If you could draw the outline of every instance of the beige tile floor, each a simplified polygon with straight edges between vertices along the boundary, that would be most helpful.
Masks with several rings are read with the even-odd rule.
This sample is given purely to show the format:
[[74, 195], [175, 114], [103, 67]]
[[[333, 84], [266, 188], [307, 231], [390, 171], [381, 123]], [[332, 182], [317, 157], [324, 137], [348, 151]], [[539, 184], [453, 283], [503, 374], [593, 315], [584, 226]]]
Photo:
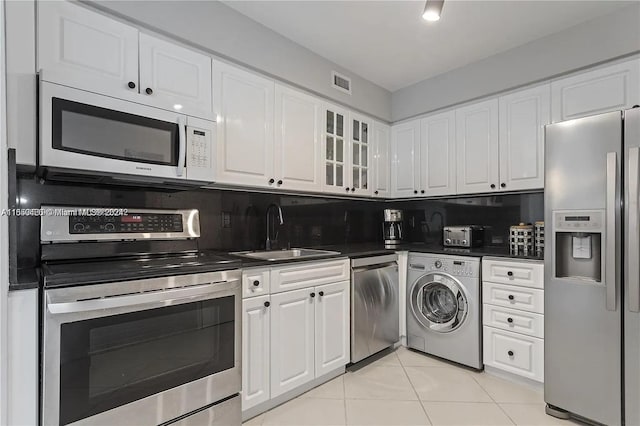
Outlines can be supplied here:
[[555, 425], [569, 426], [573, 423], [556, 419], [545, 414], [542, 390], [496, 377], [483, 372], [475, 372], [402, 347], [356, 371], [351, 371], [286, 403], [244, 423], [245, 426], [266, 425], [293, 425], [297, 426], [320, 425], [404, 426], [409, 425], [453, 425], [457, 426], [504, 425], [540, 426]]

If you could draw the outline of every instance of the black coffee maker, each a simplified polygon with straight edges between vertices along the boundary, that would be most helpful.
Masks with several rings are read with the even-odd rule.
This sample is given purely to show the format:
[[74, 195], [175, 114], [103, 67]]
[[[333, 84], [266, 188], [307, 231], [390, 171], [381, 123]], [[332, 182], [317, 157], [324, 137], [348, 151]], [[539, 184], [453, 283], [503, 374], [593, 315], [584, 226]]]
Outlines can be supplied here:
[[394, 209], [385, 209], [384, 212], [383, 235], [384, 241], [386, 247], [394, 247], [400, 244], [403, 239], [403, 211]]

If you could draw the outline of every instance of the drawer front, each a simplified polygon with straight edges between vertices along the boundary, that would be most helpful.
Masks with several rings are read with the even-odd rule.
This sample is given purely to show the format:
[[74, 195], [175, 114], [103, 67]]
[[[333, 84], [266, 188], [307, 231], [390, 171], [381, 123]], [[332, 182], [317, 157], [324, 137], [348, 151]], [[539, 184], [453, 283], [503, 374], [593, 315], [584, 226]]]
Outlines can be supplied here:
[[486, 304], [483, 304], [483, 325], [492, 327], [540, 338], [544, 338], [544, 316], [540, 314]]
[[538, 288], [542, 289], [544, 285], [544, 267], [542, 263], [532, 262], [505, 261], [501, 260], [483, 259], [482, 264], [482, 277], [483, 281], [521, 286]]
[[485, 326], [483, 329], [484, 364], [496, 368], [500, 369], [538, 381], [542, 382], [544, 378], [544, 340], [533, 337], [526, 336]]
[[298, 263], [277, 267], [271, 268], [271, 292], [274, 293], [332, 283], [348, 280], [350, 279], [350, 264], [348, 259], [321, 262], [306, 263]]
[[243, 298], [267, 295], [270, 293], [270, 268], [253, 268], [243, 270], [242, 274]]
[[522, 287], [498, 284], [490, 282], [483, 282], [483, 303], [523, 310], [530, 312], [544, 314], [544, 290]]

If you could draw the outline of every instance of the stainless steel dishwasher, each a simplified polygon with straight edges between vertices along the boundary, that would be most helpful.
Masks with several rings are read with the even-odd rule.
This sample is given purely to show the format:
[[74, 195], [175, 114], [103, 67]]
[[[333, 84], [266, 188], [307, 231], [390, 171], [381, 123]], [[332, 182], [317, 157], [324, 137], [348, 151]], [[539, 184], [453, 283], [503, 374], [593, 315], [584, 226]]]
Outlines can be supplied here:
[[353, 259], [351, 260], [351, 362], [355, 363], [392, 345], [399, 340], [399, 282], [397, 256], [395, 254]]

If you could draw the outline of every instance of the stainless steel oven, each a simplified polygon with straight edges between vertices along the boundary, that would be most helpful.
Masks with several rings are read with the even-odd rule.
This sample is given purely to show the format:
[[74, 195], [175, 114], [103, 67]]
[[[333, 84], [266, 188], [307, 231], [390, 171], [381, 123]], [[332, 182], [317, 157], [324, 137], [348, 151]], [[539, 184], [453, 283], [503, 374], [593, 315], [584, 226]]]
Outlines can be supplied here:
[[241, 309], [240, 270], [234, 270], [50, 289], [44, 290], [43, 369], [43, 425], [113, 425], [118, 424], [155, 425], [167, 422], [204, 407], [214, 407], [213, 403], [237, 394], [241, 387]]
[[39, 119], [40, 129], [38, 165], [48, 177], [62, 179], [77, 179], [77, 175], [85, 175], [84, 179], [135, 182], [168, 182], [200, 185], [214, 180], [215, 122], [201, 119], [176, 112], [143, 105], [45, 81], [47, 75], [43, 72], [40, 84], [40, 110]]

